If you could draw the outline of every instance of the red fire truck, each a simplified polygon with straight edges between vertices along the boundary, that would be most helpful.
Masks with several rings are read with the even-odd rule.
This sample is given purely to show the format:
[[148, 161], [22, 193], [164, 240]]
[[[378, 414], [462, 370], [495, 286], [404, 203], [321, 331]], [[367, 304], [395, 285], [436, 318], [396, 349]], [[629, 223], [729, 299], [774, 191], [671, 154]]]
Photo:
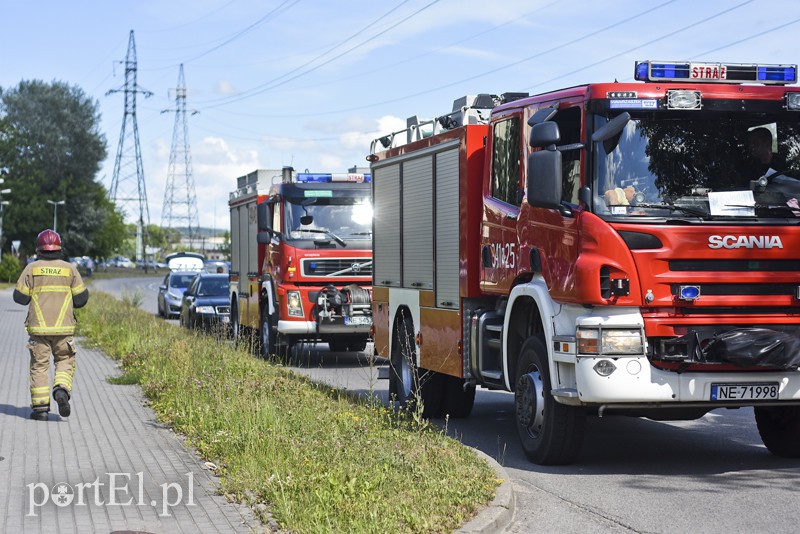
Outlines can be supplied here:
[[429, 120], [410, 117], [407, 129], [374, 140], [371, 149], [374, 205], [374, 341], [377, 352], [391, 360], [390, 390], [401, 403], [422, 399], [426, 416], [468, 416], [477, 386], [514, 392], [517, 430], [528, 458], [539, 464], [569, 463], [579, 455], [586, 416], [612, 412], [663, 420], [697, 418], [716, 408], [754, 407], [756, 424], [767, 448], [778, 456], [800, 457], [800, 204], [800, 89], [787, 86], [797, 81], [796, 65], [675, 63], [646, 61], [635, 64], [635, 82], [587, 84], [534, 96], [525, 94], [481, 95], [456, 100], [451, 113]]
[[371, 236], [372, 215], [370, 175], [354, 171], [340, 174], [296, 173], [290, 166], [279, 170], [259, 170], [237, 179], [237, 189], [230, 194], [231, 239], [230, 299], [232, 333], [237, 340], [244, 330], [255, 333], [261, 355], [265, 357], [271, 354], [286, 358], [298, 341], [327, 342], [333, 351], [361, 351], [366, 347], [372, 323], [370, 298], [372, 267]]

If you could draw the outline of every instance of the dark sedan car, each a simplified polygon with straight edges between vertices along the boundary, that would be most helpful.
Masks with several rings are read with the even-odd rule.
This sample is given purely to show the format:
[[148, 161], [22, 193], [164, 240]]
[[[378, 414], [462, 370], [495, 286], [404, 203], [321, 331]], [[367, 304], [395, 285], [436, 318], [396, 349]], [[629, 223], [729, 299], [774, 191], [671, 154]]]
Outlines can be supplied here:
[[196, 274], [183, 295], [181, 304], [180, 319], [181, 325], [192, 328], [213, 328], [222, 325], [227, 326], [230, 317], [228, 274], [204, 273]]

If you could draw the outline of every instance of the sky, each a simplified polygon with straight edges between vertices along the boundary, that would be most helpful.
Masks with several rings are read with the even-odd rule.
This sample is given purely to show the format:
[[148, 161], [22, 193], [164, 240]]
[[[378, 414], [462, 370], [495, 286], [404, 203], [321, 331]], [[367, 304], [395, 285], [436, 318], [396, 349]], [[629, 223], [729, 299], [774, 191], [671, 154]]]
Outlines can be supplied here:
[[[175, 122], [175, 90], [181, 63], [184, 67], [189, 152], [201, 227], [228, 229], [228, 199], [238, 177], [258, 169], [276, 169], [289, 165], [301, 172], [345, 172], [353, 166], [366, 166], [371, 140], [404, 127], [407, 116], [434, 117], [451, 112], [453, 100], [465, 95], [524, 91], [534, 94], [589, 82], [630, 81], [636, 60], [800, 63], [800, 11], [795, 0], [570, 0], [390, 0], [385, 2], [312, 0], [71, 0], [1, 0], [3, 28], [0, 32], [0, 87], [11, 88], [23, 80], [61, 81], [77, 86], [98, 103], [109, 154], [96, 178], [110, 189], [124, 115], [123, 93], [107, 93], [125, 86], [124, 65], [131, 29], [135, 37], [138, 87], [153, 96], [137, 95], [137, 122], [150, 219], [153, 224], [161, 224]], [[180, 167], [176, 194], [185, 195], [185, 167]], [[128, 208], [128, 221], [139, 215]]]

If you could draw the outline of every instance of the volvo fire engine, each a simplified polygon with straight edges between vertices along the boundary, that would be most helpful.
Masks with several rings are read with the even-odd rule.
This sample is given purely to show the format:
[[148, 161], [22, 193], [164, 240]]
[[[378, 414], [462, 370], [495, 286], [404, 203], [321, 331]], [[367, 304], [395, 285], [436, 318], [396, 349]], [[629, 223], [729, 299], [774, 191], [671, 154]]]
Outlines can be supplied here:
[[371, 235], [372, 215], [370, 175], [354, 171], [347, 173], [297, 173], [290, 166], [279, 170], [258, 170], [237, 179], [237, 189], [230, 194], [231, 239], [230, 299], [232, 333], [237, 340], [245, 331], [254, 333], [261, 356], [277, 355], [285, 360], [297, 342], [327, 342], [333, 351], [364, 351], [369, 338], [372, 323], [370, 299], [372, 267]]
[[374, 205], [374, 341], [377, 352], [391, 361], [390, 390], [402, 404], [421, 399], [427, 416], [467, 416], [472, 408], [476, 386], [514, 392], [516, 425], [526, 456], [538, 464], [564, 464], [578, 459], [587, 415], [624, 414], [663, 420], [699, 418], [713, 409], [751, 407], [763, 442], [774, 455], [800, 458], [800, 180], [800, 92], [796, 65], [734, 64], [641, 61], [635, 65], [635, 82], [586, 84], [533, 96], [517, 93], [463, 97], [455, 102], [451, 113], [432, 119], [409, 118], [407, 128], [373, 140], [370, 155]]

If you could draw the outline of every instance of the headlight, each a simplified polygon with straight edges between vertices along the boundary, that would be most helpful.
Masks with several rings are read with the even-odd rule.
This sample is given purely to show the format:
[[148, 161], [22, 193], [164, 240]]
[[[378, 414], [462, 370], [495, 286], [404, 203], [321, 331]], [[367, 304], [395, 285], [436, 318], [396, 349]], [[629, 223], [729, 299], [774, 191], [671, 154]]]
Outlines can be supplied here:
[[302, 303], [300, 293], [299, 291], [287, 291], [287, 299], [288, 315], [290, 316], [303, 317]]
[[215, 310], [213, 306], [197, 306], [196, 308], [196, 312], [202, 314], [215, 314]]
[[173, 299], [181, 299], [182, 295], [173, 293], [174, 292], [168, 292], [168, 296]]
[[644, 351], [643, 337], [641, 329], [597, 328], [579, 328], [577, 331], [578, 353], [593, 355], [641, 355]]

